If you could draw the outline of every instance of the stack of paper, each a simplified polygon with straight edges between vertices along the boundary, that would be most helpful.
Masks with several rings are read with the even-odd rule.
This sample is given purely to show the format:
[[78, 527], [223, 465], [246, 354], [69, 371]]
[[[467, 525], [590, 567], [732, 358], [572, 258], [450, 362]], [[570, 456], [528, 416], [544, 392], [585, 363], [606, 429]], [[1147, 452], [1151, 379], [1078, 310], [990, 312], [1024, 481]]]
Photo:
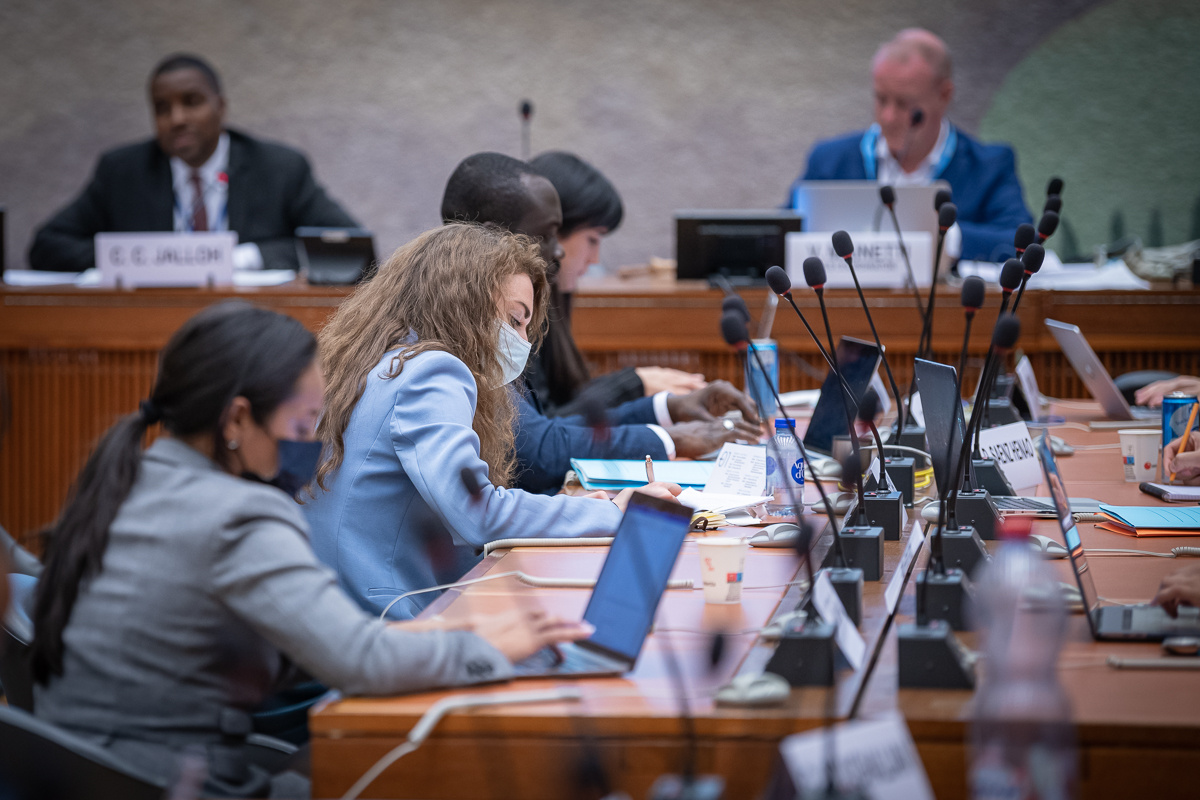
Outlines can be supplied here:
[[1178, 536], [1191, 536], [1200, 535], [1200, 507], [1174, 508], [1170, 507], [1112, 506], [1100, 503], [1100, 508], [1107, 520], [1097, 524], [1097, 527], [1125, 535], [1139, 537]]
[[[645, 460], [575, 459], [571, 459], [571, 465], [586, 490], [610, 490], [619, 491], [626, 488], [642, 486], [648, 483]], [[712, 461], [655, 461], [653, 465], [655, 480], [677, 484], [683, 487], [701, 488], [705, 485], [714, 466]]]

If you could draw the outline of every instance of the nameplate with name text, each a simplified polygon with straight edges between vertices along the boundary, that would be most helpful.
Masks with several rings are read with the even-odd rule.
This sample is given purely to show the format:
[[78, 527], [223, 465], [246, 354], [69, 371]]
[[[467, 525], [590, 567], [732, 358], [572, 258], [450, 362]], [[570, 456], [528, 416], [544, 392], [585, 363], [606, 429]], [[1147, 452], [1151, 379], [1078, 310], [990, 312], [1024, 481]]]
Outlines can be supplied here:
[[[860, 283], [865, 288], [900, 288], [909, 285], [908, 271], [895, 232], [850, 232], [854, 243], [853, 264]], [[843, 259], [837, 255], [832, 246], [832, 232], [787, 233], [785, 243], [786, 268], [794, 286], [805, 286], [802, 266], [805, 259], [815, 256], [821, 258], [826, 268], [828, 288], [854, 288], [854, 283], [849, 268]], [[928, 286], [932, 278], [932, 254], [931, 235], [926, 231], [904, 232], [904, 241], [916, 286]]]
[[1042, 481], [1042, 470], [1028, 428], [1023, 421], [981, 430], [979, 436], [979, 445], [984, 457], [995, 461], [1012, 487], [1016, 490], [1039, 486]]
[[101, 286], [142, 287], [185, 287], [228, 286], [233, 284], [233, 252], [238, 242], [237, 232], [207, 232], [185, 233], [156, 232], [152, 233], [100, 233], [95, 236], [95, 261], [100, 274]]

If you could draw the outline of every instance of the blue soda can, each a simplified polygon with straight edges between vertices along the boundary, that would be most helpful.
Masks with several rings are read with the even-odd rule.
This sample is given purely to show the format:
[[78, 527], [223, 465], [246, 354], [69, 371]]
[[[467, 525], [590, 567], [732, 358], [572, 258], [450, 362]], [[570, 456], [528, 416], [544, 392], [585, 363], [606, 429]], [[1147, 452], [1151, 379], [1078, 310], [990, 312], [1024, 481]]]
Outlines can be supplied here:
[[779, 382], [779, 366], [777, 342], [772, 339], [754, 339], [752, 342], [766, 371], [765, 376], [759, 368], [753, 353], [747, 353], [746, 362], [745, 382], [747, 393], [767, 417], [774, 416], [776, 411], [772, 389], [778, 392]]
[[[1174, 392], [1164, 396], [1162, 403], [1162, 430], [1164, 447], [1172, 441], [1184, 435], [1193, 405], [1197, 404], [1197, 398], [1181, 392]], [[1198, 413], [1196, 422], [1200, 422], [1200, 413]], [[1197, 427], [1194, 422], [1193, 428]]]

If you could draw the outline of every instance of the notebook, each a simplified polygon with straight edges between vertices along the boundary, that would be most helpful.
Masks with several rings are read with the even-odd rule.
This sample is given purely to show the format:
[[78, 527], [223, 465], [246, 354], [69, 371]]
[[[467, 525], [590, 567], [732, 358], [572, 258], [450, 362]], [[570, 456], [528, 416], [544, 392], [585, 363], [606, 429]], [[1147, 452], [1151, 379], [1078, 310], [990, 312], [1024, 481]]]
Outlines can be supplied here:
[[1136, 537], [1193, 536], [1200, 534], [1200, 507], [1120, 506], [1100, 504], [1100, 511], [1108, 519], [1096, 525], [1110, 531]]
[[[622, 490], [626, 488], [642, 486], [648, 482], [645, 460], [593, 459], [571, 459], [571, 465], [586, 490]], [[691, 487], [703, 490], [714, 467], [714, 461], [653, 461], [654, 477], [656, 481], [675, 483], [685, 488]]]

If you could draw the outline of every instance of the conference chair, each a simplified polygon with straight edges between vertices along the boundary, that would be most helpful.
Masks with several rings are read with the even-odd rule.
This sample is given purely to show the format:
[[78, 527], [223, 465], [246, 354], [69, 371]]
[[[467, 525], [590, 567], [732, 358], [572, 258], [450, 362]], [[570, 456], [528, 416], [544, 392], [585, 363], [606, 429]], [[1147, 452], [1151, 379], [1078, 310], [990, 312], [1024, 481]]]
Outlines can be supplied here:
[[161, 800], [167, 787], [149, 781], [134, 772], [101, 748], [79, 739], [17, 708], [0, 706], [0, 796], [21, 800], [37, 798], [72, 798], [76, 800], [103, 800], [120, 797], [126, 800]]
[[32, 607], [36, 579], [27, 575], [12, 573], [4, 577], [9, 583], [10, 593], [10, 605], [0, 622], [0, 682], [7, 704], [32, 713], [33, 705], [32, 679], [28, 658], [33, 636], [33, 627], [29, 612]]

